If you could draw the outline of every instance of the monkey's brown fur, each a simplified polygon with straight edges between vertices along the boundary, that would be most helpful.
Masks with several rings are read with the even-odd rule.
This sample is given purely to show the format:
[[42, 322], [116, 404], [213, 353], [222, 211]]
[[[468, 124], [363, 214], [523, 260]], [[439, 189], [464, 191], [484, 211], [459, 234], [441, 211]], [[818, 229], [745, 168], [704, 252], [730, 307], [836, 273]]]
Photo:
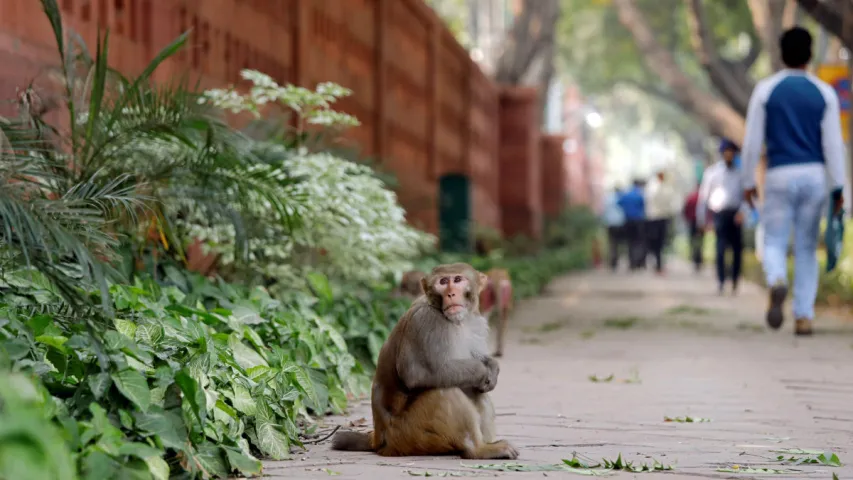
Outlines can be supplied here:
[[505, 344], [505, 336], [508, 325], [508, 320], [509, 314], [513, 307], [513, 291], [511, 278], [507, 269], [493, 268], [485, 272], [488, 279], [487, 287], [479, 297], [482, 305], [484, 295], [490, 294], [492, 303], [487, 310], [484, 308], [483, 314], [488, 320], [494, 311], [498, 311], [499, 321], [497, 335], [497, 345], [493, 356], [502, 357]]
[[380, 352], [372, 390], [373, 431], [368, 433], [354, 432], [340, 432], [334, 437], [332, 448], [339, 450], [374, 451], [383, 456], [401, 456], [459, 454], [464, 458], [491, 459], [516, 459], [519, 453], [512, 445], [495, 437], [494, 409], [488, 394], [496, 386], [499, 369], [496, 361], [485, 353], [489, 323], [478, 313], [479, 296], [487, 281], [486, 276], [466, 264], [439, 265], [421, 282], [424, 294], [415, 301], [393, 330]]
[[415, 270], [411, 271], [407, 271], [403, 273], [398, 290], [399, 295], [415, 298], [424, 293], [421, 286], [422, 281], [425, 277], [425, 273]]

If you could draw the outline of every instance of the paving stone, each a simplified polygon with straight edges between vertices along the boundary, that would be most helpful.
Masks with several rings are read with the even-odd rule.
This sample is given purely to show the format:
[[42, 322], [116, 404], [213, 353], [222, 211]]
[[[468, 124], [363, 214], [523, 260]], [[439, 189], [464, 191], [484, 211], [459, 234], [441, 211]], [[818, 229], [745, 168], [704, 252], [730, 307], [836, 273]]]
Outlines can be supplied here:
[[[764, 291], [746, 283], [737, 296], [718, 296], [711, 272], [694, 275], [685, 264], [675, 262], [665, 278], [646, 273], [585, 272], [555, 280], [543, 296], [517, 305], [495, 393], [499, 436], [513, 442], [521, 452], [520, 462], [555, 464], [577, 452], [593, 459], [617, 457], [648, 462], [652, 458], [677, 465], [673, 472], [615, 473], [614, 478], [753, 478], [758, 476], [717, 472], [717, 468], [734, 465], [781, 468], [772, 450], [787, 448], [813, 449], [836, 453], [846, 465], [836, 468], [818, 465], [798, 466], [793, 474], [760, 476], [771, 478], [853, 478], [853, 324], [827, 317], [818, 317], [814, 338], [795, 339], [790, 318], [780, 331], [769, 331], [763, 326]], [[498, 462], [461, 461], [458, 457], [383, 458], [374, 454], [330, 451], [328, 441], [294, 455], [293, 461], [265, 462], [265, 473], [272, 478], [324, 478], [393, 479], [414, 477], [409, 471], [509, 478], [574, 477], [568, 472], [494, 472], [464, 468], [465, 464]], [[323, 419], [329, 428], [361, 418], [371, 419], [367, 401], [354, 405], [347, 416]], [[710, 423], [664, 423], [664, 417], [688, 416], [711, 418]], [[588, 376], [606, 377], [613, 374], [613, 382], [591, 382]]]

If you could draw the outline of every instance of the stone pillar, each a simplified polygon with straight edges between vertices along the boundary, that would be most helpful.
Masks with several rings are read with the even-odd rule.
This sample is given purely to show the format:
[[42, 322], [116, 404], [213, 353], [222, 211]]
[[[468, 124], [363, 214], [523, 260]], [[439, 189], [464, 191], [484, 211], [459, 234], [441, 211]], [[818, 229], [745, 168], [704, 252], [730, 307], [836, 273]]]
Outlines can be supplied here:
[[522, 235], [532, 239], [540, 239], [542, 228], [541, 172], [539, 145], [539, 116], [538, 94], [536, 88], [526, 87], [503, 86], [500, 93], [500, 110], [499, 114], [500, 132], [499, 140], [500, 196], [503, 232], [506, 237]]
[[545, 218], [555, 218], [565, 208], [567, 201], [567, 191], [565, 179], [567, 174], [566, 157], [563, 147], [566, 137], [562, 135], [541, 135], [540, 140], [541, 178], [541, 191], [542, 213]]

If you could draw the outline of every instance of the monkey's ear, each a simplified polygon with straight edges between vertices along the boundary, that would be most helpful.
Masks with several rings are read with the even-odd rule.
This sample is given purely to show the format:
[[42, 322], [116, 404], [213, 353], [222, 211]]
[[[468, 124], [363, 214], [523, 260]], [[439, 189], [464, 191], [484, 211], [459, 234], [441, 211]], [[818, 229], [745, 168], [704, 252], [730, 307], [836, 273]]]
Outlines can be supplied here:
[[420, 284], [422, 292], [421, 293], [425, 294], [428, 290], [428, 284], [427, 277], [421, 277], [419, 284]]
[[478, 294], [482, 293], [488, 284], [489, 279], [487, 275], [481, 272], [477, 272], [478, 276], [479, 283]]

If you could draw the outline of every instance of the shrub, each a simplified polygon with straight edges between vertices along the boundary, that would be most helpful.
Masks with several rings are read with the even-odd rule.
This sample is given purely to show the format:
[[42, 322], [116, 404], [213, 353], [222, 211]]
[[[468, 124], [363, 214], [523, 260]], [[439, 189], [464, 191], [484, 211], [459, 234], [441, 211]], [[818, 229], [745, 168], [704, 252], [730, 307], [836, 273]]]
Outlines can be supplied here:
[[[295, 209], [301, 221], [299, 227], [289, 235], [275, 222], [262, 222], [250, 241], [249, 259], [260, 264], [260, 273], [283, 288], [302, 281], [309, 271], [318, 270], [335, 279], [358, 283], [376, 282], [395, 272], [409, 268], [410, 262], [425, 246], [434, 243], [434, 238], [407, 225], [404, 211], [397, 202], [396, 195], [385, 186], [372, 169], [325, 153], [311, 153], [299, 144], [294, 152], [282, 144], [259, 142], [256, 148], [269, 166], [283, 176], [301, 179], [286, 192], [302, 200]], [[254, 83], [248, 94], [242, 96], [232, 89], [207, 91], [206, 98], [215, 105], [236, 112], [248, 111], [260, 116], [260, 106], [275, 102], [297, 113], [299, 127], [295, 135], [301, 137], [305, 123], [334, 128], [344, 128], [358, 123], [352, 116], [331, 110], [331, 104], [339, 98], [349, 95], [351, 91], [330, 83], [320, 84], [315, 91], [289, 85], [280, 86], [268, 76], [257, 71], [243, 70], [243, 77]], [[224, 266], [232, 265], [236, 252], [236, 233], [228, 225], [205, 222], [205, 218], [195, 215], [185, 219], [191, 235], [204, 241], [212, 251], [223, 254], [221, 261]], [[258, 202], [250, 207], [252, 218], [276, 217], [277, 213], [266, 203]]]
[[[0, 368], [7, 373], [0, 375], [0, 439], [5, 450], [14, 446], [23, 456], [13, 462], [7, 457], [0, 459], [0, 476], [14, 478], [71, 478], [75, 468], [88, 478], [162, 478], [185, 471], [193, 477], [225, 476], [233, 471], [247, 475], [260, 473], [259, 457], [288, 458], [291, 447], [301, 445], [301, 431], [313, 429], [310, 414], [341, 413], [349, 396], [366, 393], [370, 370], [391, 324], [406, 306], [379, 291], [372, 296], [354, 293], [335, 295], [322, 275], [312, 275], [312, 292], [293, 290], [283, 299], [274, 299], [262, 288], [249, 289], [171, 270], [169, 276], [177, 286], [162, 287], [149, 280], [137, 280], [134, 285], [113, 285], [115, 319], [102, 319], [88, 330], [64, 309], [58, 297], [37, 277], [7, 276], [0, 326]], [[358, 352], [364, 363], [357, 362], [350, 350]], [[46, 476], [32, 476], [37, 472], [51, 472]]]

